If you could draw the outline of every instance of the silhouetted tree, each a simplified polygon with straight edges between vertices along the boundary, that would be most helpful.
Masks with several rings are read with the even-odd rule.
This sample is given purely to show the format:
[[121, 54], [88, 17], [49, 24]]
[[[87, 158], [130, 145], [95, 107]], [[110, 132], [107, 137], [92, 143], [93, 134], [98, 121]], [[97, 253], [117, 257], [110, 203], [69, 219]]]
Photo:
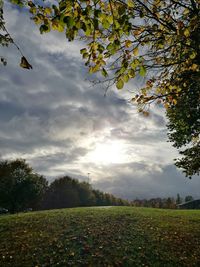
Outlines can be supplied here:
[[81, 182], [83, 183], [77, 183], [77, 188], [80, 200], [81, 207], [82, 206], [93, 206], [95, 203], [95, 196], [93, 192], [90, 184], [86, 182]]
[[18, 212], [31, 207], [31, 208], [35, 207], [47, 188], [47, 182], [44, 177], [33, 172], [33, 169], [22, 159], [15, 159], [17, 160], [9, 161], [5, 160], [0, 162], [0, 206], [8, 209], [12, 213]]
[[60, 178], [51, 183], [46, 193], [42, 204], [42, 208], [46, 209], [50, 209], [63, 208], [80, 206], [81, 203], [77, 188], [76, 187], [77, 183], [78, 182], [73, 179], [67, 176], [66, 177]]

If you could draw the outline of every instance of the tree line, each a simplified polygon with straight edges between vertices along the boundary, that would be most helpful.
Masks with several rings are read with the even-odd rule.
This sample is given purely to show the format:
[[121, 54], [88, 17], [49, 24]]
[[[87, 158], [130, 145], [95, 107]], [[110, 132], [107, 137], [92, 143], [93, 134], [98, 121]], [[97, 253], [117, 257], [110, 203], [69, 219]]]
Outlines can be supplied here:
[[68, 176], [66, 176], [57, 179], [50, 184], [46, 191], [40, 204], [39, 208], [44, 209], [68, 208], [73, 207], [98, 206], [121, 205], [119, 206], [125, 205], [129, 205], [129, 202], [120, 198], [117, 198], [111, 194], [102, 192], [98, 190], [93, 189], [89, 183], [85, 181], [81, 182]]
[[177, 207], [177, 205], [194, 200], [193, 196], [189, 195], [184, 198], [181, 197], [179, 193], [175, 199], [174, 197], [160, 198], [160, 197], [148, 199], [136, 199], [131, 202], [131, 204], [132, 206], [141, 207], [162, 208], [171, 209], [176, 209]]
[[31, 209], [36, 210], [65, 208], [90, 206], [125, 205], [129, 205], [129, 202], [120, 198], [117, 198], [111, 194], [102, 192], [98, 190], [93, 189], [91, 185], [85, 181], [81, 182], [68, 176], [66, 176], [56, 179], [51, 183], [49, 184], [45, 177], [39, 174], [35, 173], [26, 161], [22, 159], [17, 159], [9, 161], [7, 160], [0, 161], [0, 207], [6, 208], [11, 213], [19, 212]]
[[48, 184], [47, 179], [43, 176], [34, 172], [28, 163], [23, 159], [18, 159], [14, 160], [4, 160], [0, 161], [0, 207], [8, 209], [9, 213], [14, 213], [29, 210], [37, 210], [54, 209], [91, 206], [132, 206], [141, 207], [164, 208], [168, 208], [172, 209], [177, 208], [177, 205], [186, 202], [194, 200], [192, 196], [189, 195], [183, 198], [178, 193], [176, 198], [171, 197], [165, 198], [137, 199], [130, 201], [115, 197], [114, 195], [97, 190], [92, 188], [91, 184], [85, 181], [81, 182], [79, 180], [66, 176], [55, 179], [52, 183]]

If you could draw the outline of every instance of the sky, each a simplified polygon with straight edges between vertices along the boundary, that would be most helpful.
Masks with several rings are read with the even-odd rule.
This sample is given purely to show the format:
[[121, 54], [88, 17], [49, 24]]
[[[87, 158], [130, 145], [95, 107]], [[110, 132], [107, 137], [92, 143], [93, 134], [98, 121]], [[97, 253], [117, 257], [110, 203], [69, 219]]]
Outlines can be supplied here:
[[7, 48], [0, 47], [0, 55], [4, 55], [7, 59], [8, 63], [6, 67], [0, 66], [0, 153], [1, 159], [25, 158], [35, 171], [46, 176], [48, 180], [52, 181], [56, 178], [68, 175], [81, 181], [88, 179], [94, 188], [107, 192], [126, 199], [162, 197], [174, 196], [178, 193], [183, 196], [192, 195], [196, 198], [200, 198], [200, 180], [197, 175], [191, 180], [185, 177], [173, 164], [178, 153], [167, 140], [166, 120], [163, 108], [159, 106], [151, 107], [150, 116], [146, 118], [139, 114], [135, 105], [130, 103], [131, 91], [138, 91], [140, 81], [131, 82], [122, 90], [118, 90], [114, 87], [108, 90], [106, 97], [104, 95], [105, 89], [102, 85], [94, 86], [90, 80], [96, 80], [98, 76], [90, 76], [81, 58], [79, 50], [85, 46], [79, 42], [68, 43], [63, 34], [53, 32], [42, 35], [26, 13], [12, 8], [7, 2], [5, 10], [6, 27], [33, 67], [33, 70], [26, 70], [19, 67], [20, 59], [20, 54], [14, 46]]

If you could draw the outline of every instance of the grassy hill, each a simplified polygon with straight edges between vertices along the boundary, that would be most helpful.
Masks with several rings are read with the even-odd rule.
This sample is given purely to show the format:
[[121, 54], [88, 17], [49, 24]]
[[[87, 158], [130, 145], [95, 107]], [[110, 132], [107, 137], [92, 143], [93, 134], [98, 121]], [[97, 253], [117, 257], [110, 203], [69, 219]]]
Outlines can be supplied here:
[[117, 266], [146, 267], [167, 266], [171, 267], [180, 266], [200, 266], [200, 211], [184, 211], [126, 207], [113, 207], [109, 208], [80, 208], [56, 210], [29, 213], [14, 215], [0, 216], [0, 266], [5, 267], [10, 266], [14, 267], [75, 266]]

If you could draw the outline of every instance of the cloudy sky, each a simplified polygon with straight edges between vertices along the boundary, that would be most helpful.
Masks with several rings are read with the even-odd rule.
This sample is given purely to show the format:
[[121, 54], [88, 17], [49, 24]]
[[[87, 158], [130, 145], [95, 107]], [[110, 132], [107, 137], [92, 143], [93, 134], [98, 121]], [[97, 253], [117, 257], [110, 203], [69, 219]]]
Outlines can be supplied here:
[[0, 154], [3, 159], [25, 158], [37, 172], [45, 175], [50, 181], [61, 176], [68, 175], [85, 181], [89, 177], [91, 182], [94, 187], [128, 199], [140, 198], [144, 197], [148, 198], [160, 196], [176, 196], [177, 192], [183, 196], [189, 194], [200, 198], [200, 177], [195, 177], [191, 180], [187, 179], [173, 164], [173, 159], [178, 155], [176, 150], [167, 142], [166, 123], [164, 112], [161, 107], [152, 107], [150, 116], [145, 118], [138, 114], [135, 106], [129, 103], [130, 91], [137, 90], [139, 86], [137, 83], [129, 83], [125, 89], [118, 91], [114, 88], [109, 90], [105, 98], [103, 86], [94, 86], [87, 80], [97, 78], [89, 76], [80, 55], [79, 51], [83, 44], [77, 43], [68, 43], [63, 35], [54, 32], [42, 36], [28, 16], [6, 4], [5, 9], [6, 26], [14, 39], [33, 66], [33, 70], [29, 71], [19, 68], [20, 56], [15, 47], [5, 48], [0, 47], [0, 55], [4, 55], [9, 63], [6, 67], [0, 66], [1, 77], [0, 86]]

